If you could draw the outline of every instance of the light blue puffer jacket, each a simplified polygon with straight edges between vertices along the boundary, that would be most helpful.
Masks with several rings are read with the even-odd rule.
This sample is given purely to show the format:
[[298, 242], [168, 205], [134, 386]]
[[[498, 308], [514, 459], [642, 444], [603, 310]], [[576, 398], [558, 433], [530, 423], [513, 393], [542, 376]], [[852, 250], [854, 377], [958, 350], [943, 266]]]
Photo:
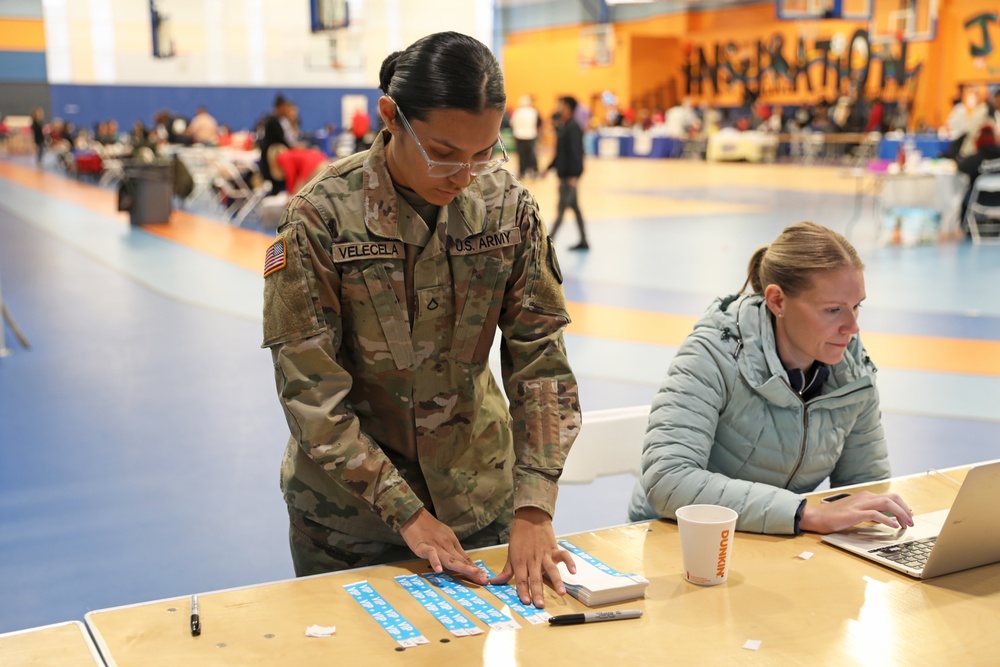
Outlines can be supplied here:
[[641, 472], [629, 509], [629, 519], [635, 521], [662, 517], [675, 518], [675, 510], [688, 504], [703, 503], [725, 505], [739, 512], [737, 530], [773, 534], [794, 534], [794, 517], [803, 497], [829, 475], [832, 486], [886, 479], [890, 474], [886, 444], [880, 419], [879, 398], [874, 382], [875, 369], [857, 336], [851, 341], [841, 362], [833, 366], [820, 394], [805, 403], [791, 388], [777, 354], [772, 321], [761, 295], [717, 299], [678, 350], [652, 406], [643, 449]]

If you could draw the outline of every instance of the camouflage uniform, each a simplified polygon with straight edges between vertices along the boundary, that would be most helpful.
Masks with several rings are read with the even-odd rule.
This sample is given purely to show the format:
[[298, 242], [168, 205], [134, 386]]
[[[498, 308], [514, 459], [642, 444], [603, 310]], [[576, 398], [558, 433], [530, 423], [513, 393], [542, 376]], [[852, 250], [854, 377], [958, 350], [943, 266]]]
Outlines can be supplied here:
[[[302, 189], [288, 206], [265, 265], [264, 346], [271, 348], [278, 392], [291, 432], [282, 466], [281, 485], [291, 514], [305, 516], [312, 526], [387, 545], [405, 545], [397, 530], [422, 506], [451, 528], [461, 541], [498, 522], [509, 524], [514, 509], [533, 505], [553, 515], [559, 474], [581, 424], [577, 384], [568, 364], [562, 334], [568, 318], [555, 254], [531, 195], [505, 171], [481, 176], [439, 212], [436, 224], [428, 226], [394, 188], [387, 169], [383, 133], [370, 150], [335, 163]], [[488, 366], [488, 356], [498, 327], [502, 334], [502, 372], [509, 408]]]

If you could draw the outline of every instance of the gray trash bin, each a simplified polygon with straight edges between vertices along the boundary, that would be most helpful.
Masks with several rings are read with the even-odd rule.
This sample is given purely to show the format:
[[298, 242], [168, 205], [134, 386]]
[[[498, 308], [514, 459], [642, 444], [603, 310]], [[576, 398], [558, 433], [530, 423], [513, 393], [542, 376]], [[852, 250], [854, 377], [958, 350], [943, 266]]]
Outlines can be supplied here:
[[168, 224], [172, 208], [173, 184], [173, 170], [170, 162], [163, 163], [133, 163], [124, 165], [124, 180], [119, 195], [119, 210], [129, 210], [131, 225]]

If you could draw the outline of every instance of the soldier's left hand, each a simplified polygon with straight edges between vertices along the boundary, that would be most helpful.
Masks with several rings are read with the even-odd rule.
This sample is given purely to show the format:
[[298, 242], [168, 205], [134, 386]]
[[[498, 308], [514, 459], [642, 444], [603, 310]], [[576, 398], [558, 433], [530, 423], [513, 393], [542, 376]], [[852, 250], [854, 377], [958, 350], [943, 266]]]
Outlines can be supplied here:
[[570, 554], [559, 548], [552, 528], [551, 517], [543, 510], [533, 507], [517, 509], [512, 527], [507, 562], [502, 572], [490, 580], [490, 584], [504, 584], [514, 577], [518, 596], [523, 604], [543, 608], [545, 588], [544, 577], [548, 577], [556, 593], [562, 596], [566, 591], [557, 566], [557, 562], [563, 562], [571, 574], [576, 572], [575, 564]]

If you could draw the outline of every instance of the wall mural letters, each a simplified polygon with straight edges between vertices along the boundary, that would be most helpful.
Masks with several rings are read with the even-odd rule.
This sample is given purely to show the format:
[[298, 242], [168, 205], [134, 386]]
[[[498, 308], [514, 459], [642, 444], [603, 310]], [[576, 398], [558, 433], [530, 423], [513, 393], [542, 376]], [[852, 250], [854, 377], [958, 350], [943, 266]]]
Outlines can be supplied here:
[[[869, 97], [879, 95], [888, 100], [913, 97], [922, 63], [907, 67], [907, 41], [898, 40], [890, 44], [880, 43], [872, 44], [867, 30], [858, 28], [848, 42], [843, 34], [809, 41], [801, 35], [795, 44], [790, 45], [783, 34], [775, 34], [768, 40], [758, 40], [752, 44], [729, 41], [686, 49], [686, 61], [682, 67], [688, 95], [709, 96], [743, 91], [765, 99], [771, 96], [808, 93], [835, 96], [847, 93], [854, 84]], [[984, 42], [990, 46], [988, 36]]]

